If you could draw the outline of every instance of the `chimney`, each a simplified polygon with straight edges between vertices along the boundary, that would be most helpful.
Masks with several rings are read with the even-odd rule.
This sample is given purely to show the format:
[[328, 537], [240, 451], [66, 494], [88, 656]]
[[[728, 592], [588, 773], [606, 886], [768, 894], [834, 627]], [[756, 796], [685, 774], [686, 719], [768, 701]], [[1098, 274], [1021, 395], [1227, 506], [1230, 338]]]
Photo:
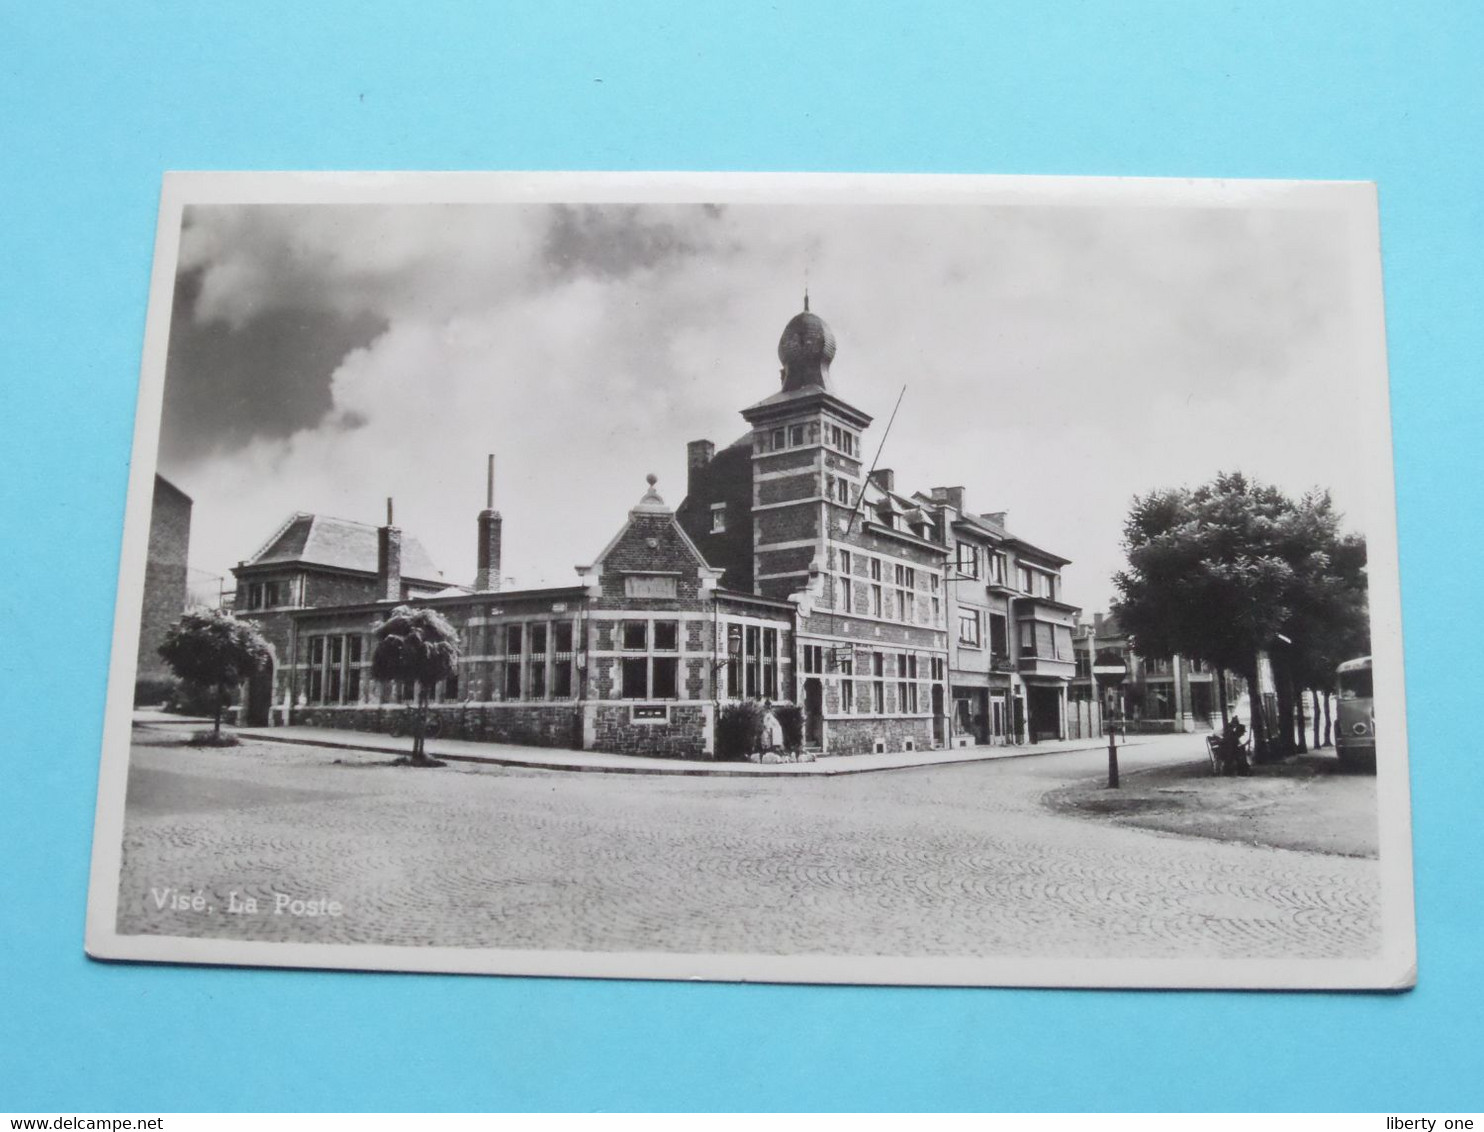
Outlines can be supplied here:
[[478, 526], [477, 571], [474, 589], [481, 592], [494, 592], [500, 589], [501, 570], [502, 516], [493, 508], [494, 498], [494, 479], [495, 457], [491, 454], [488, 458], [487, 507], [479, 513]]
[[1102, 633], [1104, 618], [1103, 612], [1094, 612], [1093, 617], [1093, 628], [1094, 636], [1098, 636]]
[[995, 512], [982, 513], [980, 517], [1000, 527], [1005, 527], [1006, 523], [1007, 511], [1001, 511]]
[[880, 468], [872, 472], [870, 476], [871, 481], [884, 491], [894, 492], [894, 471], [889, 468]]
[[935, 487], [931, 489], [930, 496], [934, 502], [947, 505], [960, 513], [964, 512], [965, 489], [961, 486], [954, 487]]
[[378, 529], [377, 580], [377, 590], [376, 599], [380, 601], [400, 601], [402, 597], [401, 561], [402, 549], [402, 538], [400, 529], [393, 525], [393, 502], [390, 496], [387, 500], [387, 524]]
[[697, 494], [699, 481], [703, 472], [708, 468], [714, 457], [715, 451], [715, 444], [705, 439], [689, 442], [687, 446], [687, 494], [692, 495]]

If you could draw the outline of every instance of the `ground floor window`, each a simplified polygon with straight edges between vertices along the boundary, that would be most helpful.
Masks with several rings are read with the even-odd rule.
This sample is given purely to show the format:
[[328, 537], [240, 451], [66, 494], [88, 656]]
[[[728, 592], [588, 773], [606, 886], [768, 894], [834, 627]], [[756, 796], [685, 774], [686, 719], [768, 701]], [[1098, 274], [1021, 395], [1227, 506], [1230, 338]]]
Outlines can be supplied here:
[[779, 632], [777, 628], [732, 622], [726, 625], [726, 649], [727, 694], [731, 698], [777, 698], [779, 683]]
[[329, 705], [360, 702], [362, 685], [363, 637], [359, 634], [312, 635], [307, 641], [308, 663], [306, 697], [307, 703]]
[[492, 658], [492, 680], [491, 699], [540, 701], [572, 698], [574, 682], [574, 622], [549, 620], [493, 625], [488, 636], [497, 651]]
[[625, 655], [620, 661], [620, 697], [624, 699], [675, 699], [679, 697], [679, 657], [673, 654], [679, 651], [679, 622], [675, 620], [635, 620], [622, 622], [621, 641], [623, 652], [643, 655]]

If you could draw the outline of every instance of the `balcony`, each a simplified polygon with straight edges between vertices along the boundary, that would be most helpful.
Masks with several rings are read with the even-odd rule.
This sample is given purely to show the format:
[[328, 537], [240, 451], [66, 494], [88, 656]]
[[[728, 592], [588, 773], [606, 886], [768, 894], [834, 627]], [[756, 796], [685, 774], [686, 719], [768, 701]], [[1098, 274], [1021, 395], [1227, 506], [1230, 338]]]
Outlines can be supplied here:
[[1022, 676], [1038, 676], [1060, 678], [1070, 680], [1075, 676], [1075, 663], [1072, 659], [1062, 660], [1021, 654], [1018, 660], [1018, 670]]

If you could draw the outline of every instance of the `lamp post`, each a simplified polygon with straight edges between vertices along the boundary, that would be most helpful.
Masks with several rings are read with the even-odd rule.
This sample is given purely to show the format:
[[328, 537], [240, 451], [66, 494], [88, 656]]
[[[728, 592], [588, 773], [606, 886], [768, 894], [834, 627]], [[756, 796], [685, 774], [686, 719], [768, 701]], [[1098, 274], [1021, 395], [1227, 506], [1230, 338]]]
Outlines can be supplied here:
[[[1092, 674], [1095, 682], [1104, 688], [1111, 689], [1120, 686], [1127, 677], [1127, 662], [1115, 653], [1104, 652], [1093, 657]], [[1116, 721], [1108, 721], [1108, 788], [1113, 789], [1119, 788], [1120, 782], [1116, 738]]]

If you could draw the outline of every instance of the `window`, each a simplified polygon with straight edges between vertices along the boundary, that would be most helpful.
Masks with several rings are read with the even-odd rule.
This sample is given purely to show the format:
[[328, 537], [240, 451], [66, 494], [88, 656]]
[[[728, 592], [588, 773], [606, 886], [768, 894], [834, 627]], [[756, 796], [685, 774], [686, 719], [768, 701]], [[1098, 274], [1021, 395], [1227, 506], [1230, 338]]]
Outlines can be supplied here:
[[1001, 552], [993, 552], [987, 556], [988, 572], [988, 581], [993, 584], [1005, 585], [1007, 563], [1005, 554]]
[[625, 699], [649, 699], [648, 668], [648, 657], [624, 657], [621, 662], [621, 697]]
[[726, 531], [726, 503], [721, 503], [711, 504], [711, 522], [710, 529], [711, 533], [722, 533]]
[[978, 579], [980, 572], [979, 551], [977, 547], [960, 539], [956, 544], [956, 553], [955, 568], [957, 576]]
[[880, 652], [873, 652], [872, 657], [872, 710], [877, 714], [884, 714], [885, 708], [884, 654]]
[[941, 682], [944, 680], [945, 666], [944, 658], [939, 656], [935, 656], [931, 658], [930, 672], [932, 681]]
[[771, 446], [774, 451], [782, 450], [786, 447], [785, 430], [781, 428], [772, 431], [771, 436]]
[[1033, 581], [1032, 572], [1030, 568], [1023, 566], [1019, 567], [1019, 587], [1022, 592], [1028, 593], [1032, 593]]
[[915, 714], [918, 710], [917, 659], [915, 655], [897, 654], [898, 694], [897, 708], [899, 712]]
[[803, 671], [807, 675], [817, 675], [823, 673], [823, 646], [817, 645], [807, 645], [802, 648]]
[[846, 506], [850, 505], [850, 482], [842, 477], [829, 477], [829, 497], [834, 501]]
[[732, 623], [727, 625], [727, 694], [732, 698], [777, 698], [779, 686], [779, 632], [777, 628]]
[[507, 700], [519, 700], [522, 695], [522, 683], [521, 676], [523, 645], [523, 626], [519, 624], [505, 626], [505, 658], [504, 667], [505, 673], [503, 698]]
[[842, 447], [842, 431], [838, 425], [830, 425], [828, 433], [829, 444], [837, 449]]
[[1069, 626], [1057, 625], [1053, 627], [1053, 641], [1056, 659], [1067, 660], [1073, 658], [1073, 646], [1072, 631]]
[[895, 596], [898, 619], [905, 623], [911, 623], [914, 619], [915, 569], [895, 563], [894, 570]]
[[1008, 645], [1007, 618], [1003, 615], [995, 613], [989, 613], [990, 645], [992, 659], [1007, 659], [1009, 654]]
[[572, 622], [558, 622], [553, 627], [552, 697], [560, 699], [570, 698], [573, 694], [573, 653], [574, 631]]
[[839, 611], [850, 613], [852, 607], [851, 595], [852, 591], [851, 575], [852, 571], [852, 556], [850, 551], [841, 548], [837, 553], [837, 560], [839, 575], [836, 585], [835, 602], [835, 608]]
[[624, 656], [620, 663], [620, 697], [626, 699], [679, 699], [679, 657], [658, 654], [679, 652], [679, 624], [678, 620], [659, 620], [652, 622], [626, 619], [622, 624], [621, 639], [623, 652], [643, 652], [643, 656]]
[[1036, 594], [1041, 597], [1054, 600], [1054, 580], [1053, 575], [1042, 571], [1035, 571]]
[[[1020, 647], [1023, 656], [1050, 659], [1055, 659], [1057, 655], [1054, 629], [1061, 628], [1045, 622], [1033, 621], [1021, 621], [1020, 626]], [[1070, 630], [1067, 630], [1067, 639], [1070, 644]]]
[[549, 627], [543, 623], [530, 625], [529, 643], [527, 691], [526, 698], [534, 700], [542, 700], [546, 698], [547, 651]]
[[790, 426], [789, 435], [789, 442], [791, 446], [802, 446], [805, 442], [805, 427], [801, 424]]
[[854, 712], [854, 656], [852, 651], [841, 657], [839, 664], [842, 677], [840, 686], [841, 692], [840, 712], [848, 714]]
[[312, 635], [307, 642], [308, 669], [305, 691], [307, 701], [312, 704], [358, 703], [360, 699], [363, 680], [361, 665], [363, 654], [363, 642], [360, 634]]
[[872, 580], [871, 589], [871, 611], [872, 615], [879, 618], [883, 616], [883, 592], [881, 584], [882, 572], [882, 565], [880, 559], [873, 558], [869, 560], [870, 576]]
[[763, 635], [763, 693], [766, 698], [773, 699], [778, 696], [778, 634], [776, 630], [767, 630]]
[[981, 614], [979, 610], [971, 609], [960, 609], [959, 615], [958, 639], [960, 644], [975, 648], [982, 647], [981, 626]]

